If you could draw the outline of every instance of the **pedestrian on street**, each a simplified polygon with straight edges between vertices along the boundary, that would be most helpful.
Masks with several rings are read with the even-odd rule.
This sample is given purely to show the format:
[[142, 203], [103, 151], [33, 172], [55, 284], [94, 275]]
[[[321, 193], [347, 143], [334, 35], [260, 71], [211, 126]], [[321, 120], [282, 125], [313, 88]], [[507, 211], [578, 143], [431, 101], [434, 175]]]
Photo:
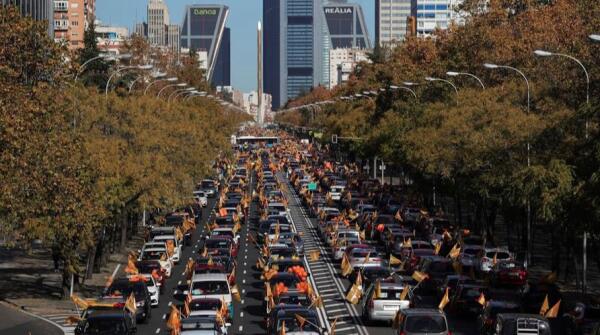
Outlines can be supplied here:
[[52, 246], [52, 257], [54, 265], [54, 272], [58, 272], [59, 270], [60, 251], [60, 250], [57, 244], [56, 244]]

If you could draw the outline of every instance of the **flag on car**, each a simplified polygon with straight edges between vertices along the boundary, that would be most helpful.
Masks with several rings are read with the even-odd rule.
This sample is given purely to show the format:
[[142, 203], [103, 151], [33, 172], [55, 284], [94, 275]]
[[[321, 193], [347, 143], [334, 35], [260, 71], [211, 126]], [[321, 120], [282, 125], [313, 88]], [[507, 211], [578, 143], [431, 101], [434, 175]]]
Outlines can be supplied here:
[[359, 301], [362, 295], [362, 292], [359, 287], [355, 284], [350, 288], [350, 289], [347, 295], [346, 296], [346, 300], [352, 304], [357, 304]]
[[545, 316], [547, 317], [545, 318], [554, 318], [558, 317], [559, 310], [560, 308], [561, 300], [559, 300], [556, 304], [552, 305], [554, 306], [548, 310]]
[[406, 298], [408, 295], [410, 291], [410, 287], [409, 285], [405, 285], [403, 288], [403, 289], [400, 296], [400, 300], [406, 300]]
[[449, 299], [449, 291], [447, 287], [444, 294], [444, 295], [442, 299], [439, 304], [438, 308], [441, 310], [443, 310], [447, 304], [448, 304], [450, 300]]
[[486, 299], [484, 293], [482, 292], [477, 300], [477, 301], [480, 305], [485, 306], [486, 302]]
[[132, 292], [127, 299], [125, 303], [125, 308], [130, 311], [130, 313], [135, 315], [137, 309], [135, 297], [133, 293], [134, 292]]
[[295, 317], [298, 323], [300, 330], [302, 331], [304, 326], [307, 321], [307, 319], [298, 314], [295, 314]]
[[428, 278], [428, 275], [425, 273], [418, 271], [414, 271], [412, 275], [412, 277], [415, 281], [420, 282]]
[[549, 304], [548, 295], [546, 295], [542, 305], [540, 309], [540, 310], [539, 314], [543, 316], [546, 314], [550, 307], [549, 308]]
[[391, 266], [399, 265], [402, 264], [402, 261], [398, 258], [394, 256], [394, 255], [390, 253], [390, 257], [389, 262]]

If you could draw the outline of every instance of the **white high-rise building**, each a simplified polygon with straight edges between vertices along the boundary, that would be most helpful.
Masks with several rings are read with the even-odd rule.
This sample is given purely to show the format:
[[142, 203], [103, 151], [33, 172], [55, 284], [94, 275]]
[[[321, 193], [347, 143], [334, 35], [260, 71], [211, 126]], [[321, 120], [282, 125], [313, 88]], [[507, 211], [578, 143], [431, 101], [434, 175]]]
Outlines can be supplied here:
[[167, 33], [165, 26], [169, 26], [169, 12], [166, 3], [162, 0], [149, 0], [147, 11], [147, 37], [150, 44], [157, 46], [167, 46]]
[[328, 85], [328, 88], [331, 89], [340, 84], [346, 82], [358, 63], [363, 62], [368, 62], [369, 60], [367, 53], [371, 50], [363, 49], [343, 48], [329, 49], [329, 60], [328, 62], [330, 67], [329, 71], [330, 73]]
[[464, 17], [456, 11], [456, 7], [461, 4], [464, 0], [416, 0], [416, 6], [417, 36], [429, 36], [437, 28], [442, 29], [446, 29], [450, 26], [452, 22], [459, 24], [464, 24]]
[[376, 43], [382, 46], [387, 46], [394, 45], [395, 43], [403, 41], [407, 32], [407, 24], [408, 18], [413, 14], [413, 5], [416, 0], [375, 0], [375, 9], [376, 15], [375, 22], [376, 30], [375, 34], [376, 38]]

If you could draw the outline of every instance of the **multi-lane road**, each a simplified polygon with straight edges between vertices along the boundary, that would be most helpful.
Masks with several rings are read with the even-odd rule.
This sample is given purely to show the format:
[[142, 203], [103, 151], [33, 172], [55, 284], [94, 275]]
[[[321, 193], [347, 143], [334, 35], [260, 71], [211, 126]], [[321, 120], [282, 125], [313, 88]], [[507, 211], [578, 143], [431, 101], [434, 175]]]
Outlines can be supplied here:
[[[352, 305], [345, 300], [345, 295], [351, 284], [348, 280], [340, 276], [339, 265], [334, 262], [330, 250], [317, 236], [315, 219], [310, 218], [295, 191], [283, 175], [278, 175], [284, 193], [288, 199], [288, 206], [294, 229], [303, 235], [306, 256], [310, 251], [318, 250], [321, 256], [318, 262], [305, 258], [306, 269], [309, 273], [309, 279], [316, 292], [323, 300], [323, 307], [318, 309], [317, 313], [321, 327], [330, 331], [332, 324], [336, 320], [335, 334], [342, 335], [393, 334], [390, 324], [371, 325], [365, 326], [361, 320], [361, 305]], [[233, 321], [228, 330], [228, 334], [265, 334], [264, 286], [260, 273], [254, 266], [259, 256], [259, 251], [249, 236], [255, 234], [253, 222], [258, 221], [257, 203], [253, 201], [250, 207], [250, 214], [246, 219], [246, 223], [242, 226], [239, 252], [237, 258], [236, 281], [241, 293], [241, 301], [235, 303]], [[206, 235], [204, 223], [213, 221], [216, 198], [211, 198], [203, 212], [202, 222], [193, 233], [191, 246], [187, 246], [182, 252], [181, 262], [174, 267], [172, 277], [168, 279], [158, 307], [153, 308], [151, 318], [147, 322], [138, 324], [138, 334], [168, 334], [169, 330], [166, 324], [172, 304], [182, 307], [185, 296], [181, 293], [186, 289], [185, 266], [188, 259], [195, 259], [203, 248], [202, 236]], [[476, 334], [474, 320], [450, 319], [453, 334]], [[251, 176], [250, 189], [255, 187], [255, 176]], [[438, 301], [431, 301], [431, 306], [435, 306]]]

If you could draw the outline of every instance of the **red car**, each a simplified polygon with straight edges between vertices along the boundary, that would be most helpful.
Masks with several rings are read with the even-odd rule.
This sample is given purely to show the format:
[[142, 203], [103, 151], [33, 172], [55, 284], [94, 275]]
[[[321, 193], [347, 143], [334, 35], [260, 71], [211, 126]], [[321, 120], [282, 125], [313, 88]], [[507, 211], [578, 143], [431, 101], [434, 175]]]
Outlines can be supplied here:
[[528, 272], [525, 268], [522, 263], [515, 261], [501, 261], [503, 262], [498, 262], [492, 267], [491, 274], [491, 280], [494, 285], [499, 286], [523, 286], [527, 284]]

